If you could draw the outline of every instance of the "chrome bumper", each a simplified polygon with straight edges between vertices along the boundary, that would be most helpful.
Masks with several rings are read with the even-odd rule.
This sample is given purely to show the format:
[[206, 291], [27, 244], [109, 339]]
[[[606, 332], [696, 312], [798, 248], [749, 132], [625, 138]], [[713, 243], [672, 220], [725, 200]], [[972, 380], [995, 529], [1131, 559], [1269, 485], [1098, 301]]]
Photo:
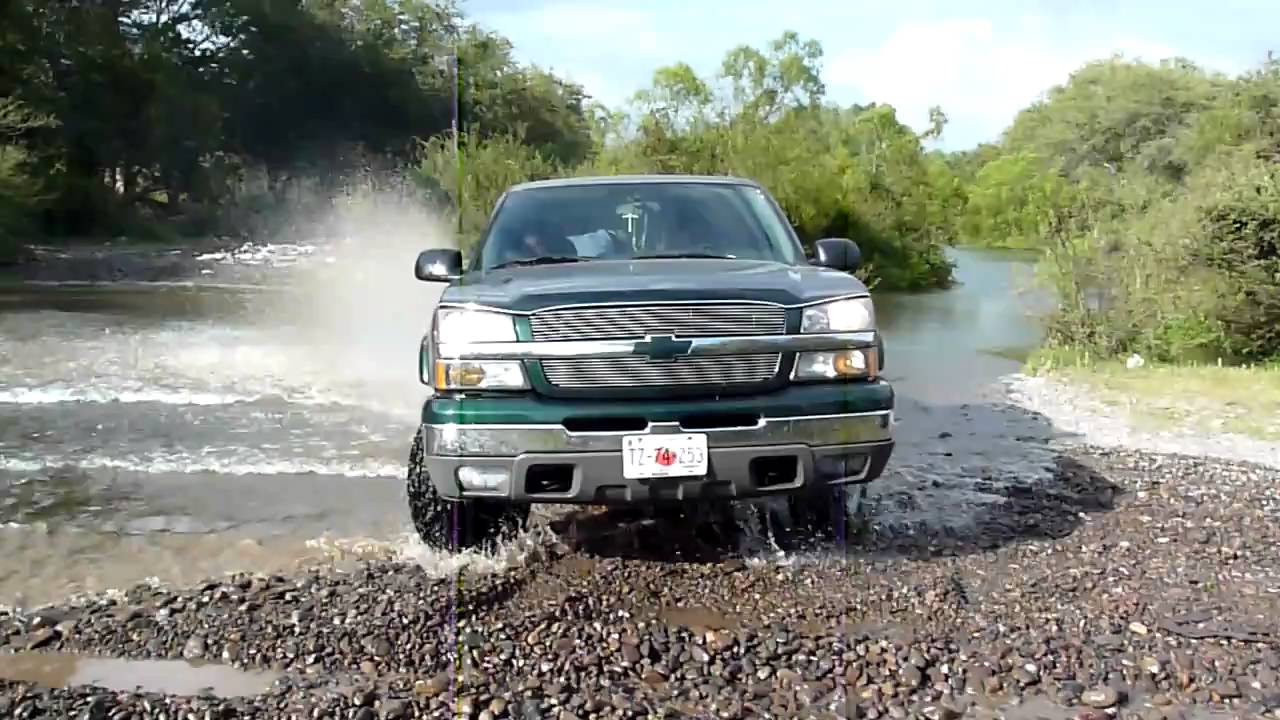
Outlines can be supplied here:
[[688, 429], [675, 422], [654, 422], [645, 429], [616, 432], [572, 432], [557, 424], [507, 425], [424, 424], [425, 454], [432, 456], [474, 457], [512, 457], [527, 453], [590, 452], [621, 452], [624, 436], [639, 434], [668, 434], [694, 432], [707, 435], [709, 449], [776, 445], [841, 446], [883, 442], [891, 439], [893, 410], [866, 413], [769, 418], [763, 418], [753, 426], [709, 429]]

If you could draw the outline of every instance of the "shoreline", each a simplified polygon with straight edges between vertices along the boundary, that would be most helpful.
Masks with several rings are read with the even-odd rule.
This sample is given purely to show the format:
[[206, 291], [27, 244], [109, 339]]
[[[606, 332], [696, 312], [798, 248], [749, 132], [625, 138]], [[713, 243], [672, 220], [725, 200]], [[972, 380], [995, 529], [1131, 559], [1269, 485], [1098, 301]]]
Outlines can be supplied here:
[[1064, 436], [1056, 441], [1063, 446], [1081, 445], [1132, 450], [1164, 455], [1179, 455], [1280, 468], [1280, 441], [1271, 441], [1223, 431], [1208, 432], [1190, 427], [1186, 421], [1167, 428], [1141, 428], [1125, 410], [1108, 406], [1096, 391], [1078, 380], [1074, 382], [1053, 371], [1037, 375], [1018, 373], [1005, 376], [1000, 379], [1010, 402], [1024, 410], [1044, 415]]

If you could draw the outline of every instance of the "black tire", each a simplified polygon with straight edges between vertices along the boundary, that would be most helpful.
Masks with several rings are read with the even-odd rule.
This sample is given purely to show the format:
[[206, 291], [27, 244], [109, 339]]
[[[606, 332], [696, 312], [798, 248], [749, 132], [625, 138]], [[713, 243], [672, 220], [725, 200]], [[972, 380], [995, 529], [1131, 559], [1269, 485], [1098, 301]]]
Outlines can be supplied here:
[[454, 551], [470, 549], [491, 550], [501, 538], [512, 537], [522, 530], [528, 519], [528, 507], [498, 501], [473, 499], [457, 501], [442, 498], [436, 491], [424, 462], [424, 439], [420, 429], [413, 440], [409, 458], [406, 486], [410, 514], [415, 530], [423, 542], [429, 547]]
[[824, 539], [832, 539], [838, 542], [854, 541], [861, 537], [868, 527], [869, 521], [867, 509], [867, 483], [833, 487], [810, 493], [799, 493], [789, 498], [788, 507], [791, 515], [793, 530]]

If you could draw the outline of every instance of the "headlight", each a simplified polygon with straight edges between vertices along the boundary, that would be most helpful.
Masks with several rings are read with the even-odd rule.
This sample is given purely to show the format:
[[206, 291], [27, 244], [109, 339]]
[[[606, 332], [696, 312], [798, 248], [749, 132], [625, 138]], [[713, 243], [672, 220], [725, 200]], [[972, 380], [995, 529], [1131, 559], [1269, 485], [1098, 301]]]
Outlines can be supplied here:
[[521, 361], [499, 361], [485, 360], [481, 361], [436, 359], [433, 363], [431, 385], [437, 390], [515, 390], [528, 389], [528, 384]]
[[868, 297], [845, 299], [804, 308], [802, 318], [801, 333], [852, 332], [876, 329], [875, 316], [873, 301]]
[[843, 380], [868, 379], [875, 376], [878, 366], [876, 348], [865, 348], [834, 351], [805, 352], [798, 355], [793, 376], [795, 380]]
[[[523, 365], [519, 360], [465, 360], [438, 358], [425, 344], [420, 359], [422, 381], [437, 390], [520, 390], [530, 388]], [[517, 340], [513, 317], [502, 313], [455, 308], [441, 308], [437, 310], [433, 331], [434, 345], [486, 342], [513, 342]]]
[[433, 331], [437, 343], [446, 344], [480, 342], [505, 342], [517, 340], [513, 316], [497, 312], [473, 310], [462, 308], [441, 308], [437, 310]]

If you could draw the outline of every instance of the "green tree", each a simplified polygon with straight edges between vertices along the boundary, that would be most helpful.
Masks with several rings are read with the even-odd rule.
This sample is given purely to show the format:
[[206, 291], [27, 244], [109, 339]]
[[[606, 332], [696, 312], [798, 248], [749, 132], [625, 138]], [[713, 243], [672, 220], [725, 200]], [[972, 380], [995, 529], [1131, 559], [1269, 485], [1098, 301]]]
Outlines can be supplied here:
[[1050, 324], [1050, 343], [1086, 349], [1100, 357], [1136, 351], [1159, 360], [1266, 359], [1280, 354], [1280, 277], [1273, 227], [1280, 226], [1274, 166], [1280, 147], [1280, 71], [1272, 59], [1238, 78], [1226, 78], [1179, 59], [1153, 64], [1112, 59], [1087, 64], [1038, 103], [1020, 113], [999, 144], [961, 157], [967, 197], [959, 226], [964, 242], [1045, 248], [1044, 271], [1058, 294], [1058, 309]]
[[1056, 158], [1068, 174], [1087, 166], [1106, 167], [1116, 170], [1137, 158], [1148, 145], [1176, 134], [1216, 100], [1227, 79], [1209, 74], [1187, 60], [1175, 59], [1155, 64], [1114, 58], [1089, 63], [1072, 74], [1066, 84], [1052, 88], [1045, 99], [1020, 112], [1004, 135], [1004, 146], [1011, 150], [1027, 150], [1045, 158]]
[[32, 158], [21, 142], [24, 135], [34, 130], [53, 125], [52, 119], [35, 114], [20, 102], [11, 98], [0, 98], [0, 262], [11, 260], [17, 251], [17, 235], [29, 229], [32, 213], [45, 198], [40, 180], [32, 171]]
[[1043, 246], [1050, 233], [1050, 225], [1057, 210], [1071, 207], [1074, 201], [1072, 196], [1073, 184], [1056, 168], [1037, 155], [1028, 151], [1018, 151], [997, 158], [987, 163], [978, 171], [967, 189], [965, 206], [959, 225], [960, 238], [964, 243], [1000, 247], [1025, 248]]

